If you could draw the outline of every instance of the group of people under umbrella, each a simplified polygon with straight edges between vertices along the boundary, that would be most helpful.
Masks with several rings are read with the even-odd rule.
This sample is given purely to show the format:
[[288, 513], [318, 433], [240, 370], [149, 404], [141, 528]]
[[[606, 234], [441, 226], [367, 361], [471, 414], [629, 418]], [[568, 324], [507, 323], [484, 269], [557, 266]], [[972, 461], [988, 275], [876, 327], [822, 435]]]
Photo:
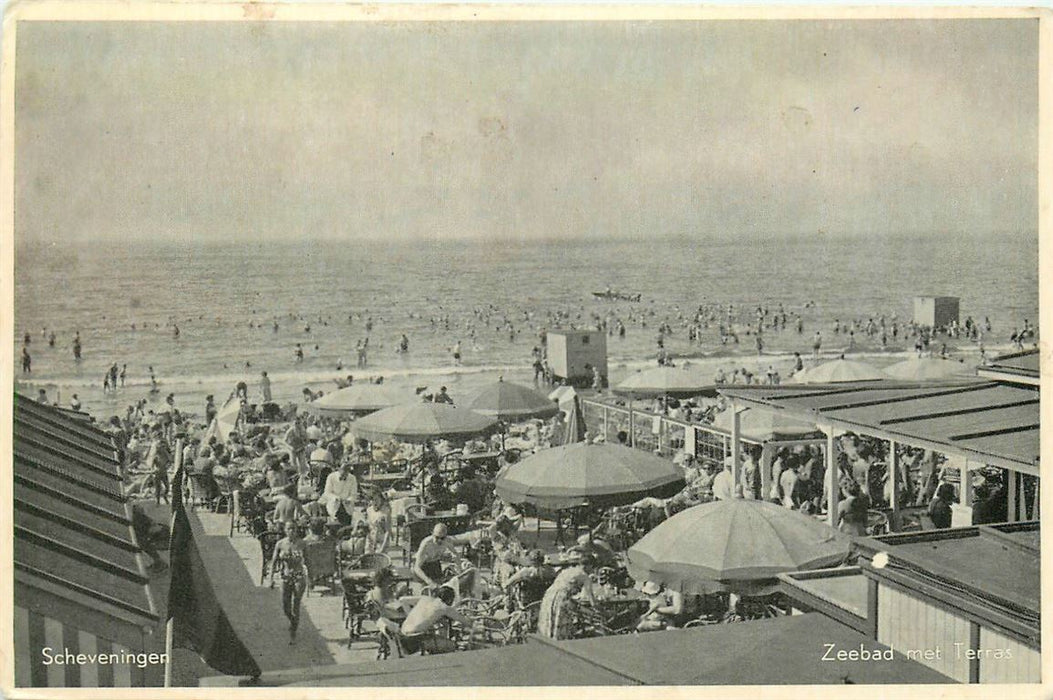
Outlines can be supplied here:
[[[658, 524], [621, 555], [603, 542], [596, 524], [569, 550], [556, 555], [514, 547], [516, 564], [503, 573], [503, 587], [531, 581], [544, 583], [544, 592], [536, 603], [536, 630], [556, 639], [575, 635], [582, 608], [602, 597], [597, 589], [619, 594], [630, 588], [647, 604], [633, 627], [642, 631], [680, 625], [699, 612], [698, 600], [707, 596], [761, 596], [771, 593], [777, 573], [838, 565], [849, 556], [851, 539], [814, 518], [767, 502], [732, 498], [694, 506]], [[499, 527], [515, 518], [518, 531], [521, 510], [533, 511], [539, 526], [543, 515], [561, 524], [563, 513], [589, 511], [594, 513], [651, 498], [668, 498], [685, 488], [684, 471], [670, 460], [628, 446], [581, 441], [546, 448], [503, 467], [492, 484], [499, 500], [510, 507], [499, 514], [488, 532], [497, 545], [510, 545], [511, 533]], [[360, 440], [423, 443], [440, 438], [455, 441], [491, 434], [508, 422], [555, 415], [560, 410], [548, 397], [528, 388], [499, 380], [461, 407], [435, 402], [405, 402], [403, 394], [382, 385], [353, 385], [315, 401], [309, 410], [332, 417], [369, 413], [353, 421], [351, 430]], [[443, 571], [429, 562], [414, 561], [413, 569], [433, 591], [435, 615], [454, 609], [443, 590]], [[418, 550], [435, 549], [442, 557], [447, 533], [440, 525]], [[378, 572], [377, 590], [384, 590], [391, 572]], [[620, 568], [628, 577], [619, 579], [610, 573]], [[395, 400], [400, 402], [382, 409], [378, 405]]]

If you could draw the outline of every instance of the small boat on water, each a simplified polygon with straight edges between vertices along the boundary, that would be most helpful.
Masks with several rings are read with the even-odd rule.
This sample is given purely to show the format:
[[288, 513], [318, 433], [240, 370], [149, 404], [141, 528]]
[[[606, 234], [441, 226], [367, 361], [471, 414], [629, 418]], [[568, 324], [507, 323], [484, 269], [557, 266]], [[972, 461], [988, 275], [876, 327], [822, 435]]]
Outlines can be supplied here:
[[608, 301], [622, 301], [637, 302], [641, 301], [641, 293], [631, 294], [622, 293], [607, 289], [606, 291], [600, 292], [592, 292], [594, 297]]

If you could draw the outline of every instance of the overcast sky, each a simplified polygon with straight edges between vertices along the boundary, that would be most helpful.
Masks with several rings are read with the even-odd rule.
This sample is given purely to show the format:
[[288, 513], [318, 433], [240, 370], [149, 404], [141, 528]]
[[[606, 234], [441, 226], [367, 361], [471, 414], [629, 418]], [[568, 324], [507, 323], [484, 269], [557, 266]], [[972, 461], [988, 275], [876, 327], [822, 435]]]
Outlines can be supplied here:
[[19, 26], [16, 83], [16, 233], [21, 240], [131, 236], [167, 239], [509, 237], [789, 234], [982, 233], [1037, 229], [1038, 20], [869, 21], [865, 22], [763, 22], [338, 24], [276, 23], [23, 23]]

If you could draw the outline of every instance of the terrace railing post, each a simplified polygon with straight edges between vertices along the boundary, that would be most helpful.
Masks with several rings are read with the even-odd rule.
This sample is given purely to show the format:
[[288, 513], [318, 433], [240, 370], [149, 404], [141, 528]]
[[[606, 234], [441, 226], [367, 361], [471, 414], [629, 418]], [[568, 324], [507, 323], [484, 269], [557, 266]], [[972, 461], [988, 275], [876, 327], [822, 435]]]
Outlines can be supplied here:
[[740, 493], [741, 477], [741, 464], [740, 455], [741, 451], [740, 438], [740, 410], [736, 402], [732, 400], [730, 409], [732, 413], [731, 442], [732, 478], [732, 497], [739, 497]]
[[826, 464], [825, 481], [825, 489], [827, 496], [827, 521], [830, 526], [837, 528], [838, 508], [840, 497], [840, 492], [838, 462], [836, 455], [837, 445], [835, 432], [832, 426], [819, 426], [820, 430], [826, 434], [826, 441], [825, 460]]
[[899, 446], [897, 442], [893, 440], [889, 444], [889, 456], [887, 468], [890, 470], [888, 477], [891, 484], [890, 504], [891, 512], [889, 522], [889, 528], [890, 532], [898, 532], [900, 525], [900, 497], [901, 479], [899, 457], [898, 451]]
[[635, 425], [635, 413], [633, 407], [633, 399], [630, 397], [628, 408], [629, 412], [629, 438], [630, 446], [635, 448], [636, 444]]
[[768, 442], [762, 443], [762, 449], [760, 461], [761, 491], [760, 500], [769, 500], [771, 485], [773, 454], [775, 446]]

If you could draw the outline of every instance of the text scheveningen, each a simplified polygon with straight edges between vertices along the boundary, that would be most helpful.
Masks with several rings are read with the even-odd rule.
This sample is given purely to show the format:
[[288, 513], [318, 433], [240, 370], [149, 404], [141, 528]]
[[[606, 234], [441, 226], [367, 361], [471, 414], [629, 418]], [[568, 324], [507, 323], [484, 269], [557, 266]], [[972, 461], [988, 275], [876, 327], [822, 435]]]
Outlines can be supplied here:
[[42, 648], [43, 663], [45, 666], [58, 665], [76, 665], [80, 666], [97, 665], [133, 665], [143, 669], [150, 665], [167, 664], [168, 658], [166, 653], [135, 653], [127, 651], [114, 653], [73, 653], [67, 647], [57, 653], [51, 646]]

